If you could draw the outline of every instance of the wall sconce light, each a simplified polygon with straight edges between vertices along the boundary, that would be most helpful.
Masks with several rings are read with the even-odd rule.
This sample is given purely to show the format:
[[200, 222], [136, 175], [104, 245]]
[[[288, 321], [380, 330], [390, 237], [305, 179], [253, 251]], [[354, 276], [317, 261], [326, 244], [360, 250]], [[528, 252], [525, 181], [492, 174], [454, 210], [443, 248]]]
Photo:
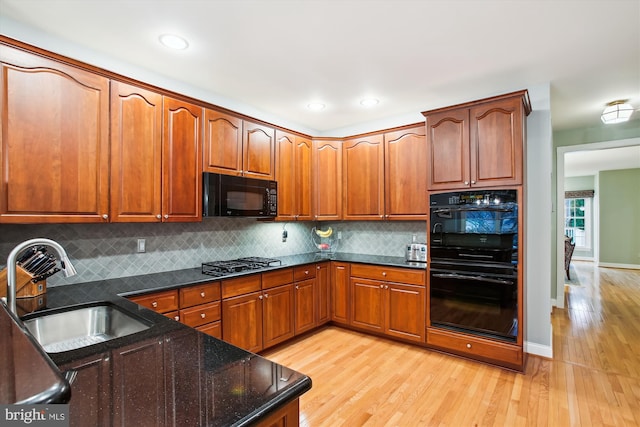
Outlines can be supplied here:
[[629, 100], [619, 100], [608, 103], [601, 116], [602, 123], [608, 124], [619, 123], [623, 122], [628, 121], [634, 110], [632, 106], [626, 102]]

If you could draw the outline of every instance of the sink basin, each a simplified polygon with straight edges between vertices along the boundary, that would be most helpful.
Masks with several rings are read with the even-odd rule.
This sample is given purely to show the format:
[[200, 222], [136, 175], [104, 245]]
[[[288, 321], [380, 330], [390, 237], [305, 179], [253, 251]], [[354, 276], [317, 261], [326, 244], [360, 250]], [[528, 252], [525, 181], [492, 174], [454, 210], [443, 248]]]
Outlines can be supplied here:
[[47, 353], [59, 353], [84, 347], [128, 335], [145, 330], [151, 327], [151, 323], [126, 312], [111, 304], [104, 304], [77, 308], [72, 310], [48, 314], [23, 321], [25, 326], [41, 345]]

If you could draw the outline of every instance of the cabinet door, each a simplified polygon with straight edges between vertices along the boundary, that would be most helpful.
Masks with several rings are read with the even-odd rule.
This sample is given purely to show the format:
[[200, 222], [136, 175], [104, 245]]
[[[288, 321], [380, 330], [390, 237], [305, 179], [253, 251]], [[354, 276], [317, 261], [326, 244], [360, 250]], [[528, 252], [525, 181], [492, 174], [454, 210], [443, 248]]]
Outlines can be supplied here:
[[331, 304], [331, 320], [337, 323], [346, 324], [350, 324], [350, 305], [351, 301], [350, 294], [350, 265], [347, 263], [331, 261], [331, 290], [330, 294]]
[[[185, 351], [186, 348], [201, 349], [201, 336], [190, 331], [181, 331], [167, 334], [164, 341], [164, 356], [166, 400], [166, 426], [197, 426], [204, 425], [203, 394], [201, 390], [201, 383], [204, 379], [202, 374], [205, 370], [203, 368], [204, 358], [199, 351]], [[141, 425], [146, 423], [140, 422], [135, 425]]]
[[315, 197], [313, 207], [315, 220], [341, 220], [343, 216], [342, 201], [342, 143], [339, 141], [319, 141], [317, 140], [313, 142], [313, 185]]
[[392, 283], [385, 283], [385, 290], [387, 300], [385, 306], [386, 311], [385, 320], [385, 334], [404, 339], [423, 343], [425, 339], [425, 288], [420, 286]]
[[263, 346], [263, 329], [262, 324], [263, 315], [262, 296], [260, 291], [223, 300], [222, 312], [223, 324], [223, 340], [249, 351], [254, 352], [262, 350]]
[[294, 335], [294, 293], [292, 284], [288, 284], [263, 291], [263, 347], [266, 348], [293, 337]]
[[428, 179], [427, 184], [429, 190], [441, 190], [446, 189], [469, 188], [469, 172], [469, 110], [465, 108], [432, 114], [426, 117], [427, 145], [427, 163]]
[[297, 282], [295, 284], [295, 333], [296, 335], [314, 328], [316, 325], [315, 317], [316, 319], [315, 307], [316, 293], [315, 278]]
[[316, 298], [317, 307], [316, 309], [317, 317], [316, 321], [317, 325], [322, 325], [329, 322], [331, 320], [330, 311], [330, 273], [329, 269], [330, 263], [325, 262], [317, 265], [316, 278], [317, 297]]
[[312, 141], [308, 139], [300, 137], [296, 137], [295, 163], [296, 191], [297, 220], [313, 220], [312, 196], [313, 192], [312, 159]]
[[202, 161], [202, 107], [165, 97], [164, 99], [162, 172], [163, 171], [162, 188], [163, 222], [198, 222], [202, 220]]
[[247, 121], [243, 121], [243, 175], [248, 177], [273, 180], [275, 179], [275, 133], [273, 128]]
[[5, 46], [0, 46], [0, 119], [0, 223], [103, 222], [109, 218], [109, 84], [106, 78]]
[[427, 196], [427, 151], [425, 126], [418, 127], [384, 134], [385, 146], [385, 215], [386, 219], [409, 220], [426, 220], [428, 203]]
[[72, 391], [71, 398], [69, 402], [69, 426], [80, 427], [104, 425], [111, 425], [111, 369], [109, 353], [103, 353], [74, 362], [59, 367], [62, 372], [72, 370], [76, 372], [76, 377], [71, 385]]
[[240, 175], [242, 168], [242, 119], [210, 109], [205, 109], [204, 142], [204, 157], [203, 170], [207, 172], [220, 173], [231, 175]]
[[345, 220], [382, 220], [384, 215], [384, 168], [383, 135], [373, 135], [364, 138], [345, 141], [343, 148], [343, 216]]
[[119, 349], [112, 354], [113, 380], [113, 425], [123, 427], [142, 424], [152, 426], [160, 426], [165, 424], [165, 383], [163, 353], [163, 342], [156, 339], [147, 341]]
[[471, 125], [470, 129], [471, 153], [471, 186], [486, 186], [517, 185], [522, 184], [523, 143], [524, 139], [523, 122], [524, 117], [521, 97], [517, 97], [479, 105], [470, 109]]
[[115, 81], [111, 81], [111, 222], [161, 222], [161, 204], [162, 106], [162, 98], [160, 94]]
[[276, 179], [278, 183], [278, 214], [277, 219], [282, 220], [295, 220], [297, 214], [296, 199], [297, 195], [296, 190], [296, 157], [295, 153], [296, 149], [295, 135], [278, 130], [276, 130]]
[[385, 327], [384, 316], [385, 316], [384, 297], [384, 286], [382, 282], [366, 279], [357, 278], [351, 277], [351, 325], [373, 331], [383, 332]]

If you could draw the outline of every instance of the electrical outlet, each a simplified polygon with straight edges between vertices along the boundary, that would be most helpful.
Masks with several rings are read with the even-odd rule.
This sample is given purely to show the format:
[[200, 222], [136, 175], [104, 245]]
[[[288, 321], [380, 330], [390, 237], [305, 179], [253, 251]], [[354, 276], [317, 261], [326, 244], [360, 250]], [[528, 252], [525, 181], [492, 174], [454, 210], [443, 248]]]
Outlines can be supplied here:
[[286, 242], [287, 240], [288, 234], [287, 230], [283, 230], [282, 233], [282, 242]]
[[342, 239], [342, 231], [338, 231], [337, 235], [337, 239], [340, 240]]
[[144, 239], [138, 239], [137, 242], [137, 251], [138, 253], [142, 253], [146, 252], [146, 240]]

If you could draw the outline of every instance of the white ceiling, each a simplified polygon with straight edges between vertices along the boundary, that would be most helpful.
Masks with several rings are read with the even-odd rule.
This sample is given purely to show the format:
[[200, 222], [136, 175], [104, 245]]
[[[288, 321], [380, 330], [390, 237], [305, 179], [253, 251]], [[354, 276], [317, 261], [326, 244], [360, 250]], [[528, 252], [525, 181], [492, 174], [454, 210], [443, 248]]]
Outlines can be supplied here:
[[[607, 102], [628, 97], [636, 108], [640, 107], [640, 0], [629, 0], [261, 0], [0, 0], [0, 29], [3, 34], [101, 66], [126, 74], [128, 66], [159, 77], [154, 82], [170, 89], [184, 89], [189, 95], [259, 118], [281, 118], [283, 124], [314, 135], [331, 135], [366, 123], [383, 122], [391, 118], [408, 123], [422, 120], [422, 111], [540, 85], [550, 85], [552, 123], [555, 130], [600, 126], [599, 115]], [[158, 35], [168, 32], [180, 33], [190, 41], [189, 50], [172, 52], [157, 44]], [[364, 108], [358, 104], [363, 96], [374, 96], [381, 101], [376, 107]], [[325, 102], [326, 108], [320, 112], [309, 111], [305, 106], [312, 101]]]
[[564, 177], [596, 175], [599, 171], [610, 170], [640, 168], [640, 145], [624, 147], [583, 151], [577, 151], [564, 153], [565, 169]]

